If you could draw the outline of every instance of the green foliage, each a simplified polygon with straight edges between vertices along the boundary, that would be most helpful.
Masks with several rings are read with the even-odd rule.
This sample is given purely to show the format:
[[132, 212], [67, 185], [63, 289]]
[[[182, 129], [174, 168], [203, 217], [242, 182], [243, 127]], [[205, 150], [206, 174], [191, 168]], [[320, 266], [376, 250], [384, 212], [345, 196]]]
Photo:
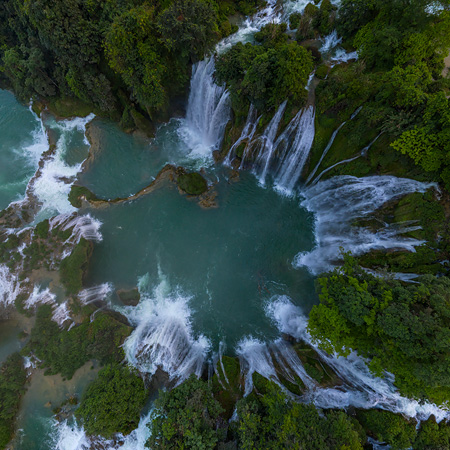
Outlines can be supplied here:
[[96, 380], [89, 385], [75, 414], [82, 422], [88, 434], [102, 435], [107, 438], [111, 438], [116, 433], [128, 434], [138, 426], [141, 411], [147, 398], [147, 392], [142, 379], [130, 368], [117, 365], [107, 365], [100, 371]]
[[216, 427], [219, 416], [223, 410], [218, 402], [214, 399], [210, 386], [206, 383], [193, 376], [171, 391], [161, 392], [159, 398], [154, 402], [155, 407], [151, 425], [151, 435], [145, 446], [151, 449], [181, 449], [185, 448], [200, 449], [214, 449], [219, 440], [219, 432]]
[[177, 184], [182, 190], [188, 194], [193, 195], [200, 195], [207, 190], [207, 183], [203, 176], [198, 173], [194, 172], [192, 173], [187, 173], [179, 175], [177, 179]]
[[306, 49], [293, 42], [287, 42], [283, 33], [286, 24], [275, 25], [271, 24], [262, 28], [256, 37], [264, 44], [260, 46], [238, 43], [227, 52], [218, 56], [216, 63], [216, 76], [219, 83], [226, 83], [230, 90], [233, 108], [238, 116], [243, 115], [249, 103], [253, 103], [257, 109], [264, 110], [273, 109], [288, 98], [295, 104], [302, 104], [306, 97], [305, 85], [313, 66], [312, 56]]
[[202, 58], [207, 51], [213, 46], [218, 39], [217, 14], [210, 2], [203, 0], [175, 0], [170, 7], [164, 10], [158, 18], [157, 23], [158, 29], [161, 34], [162, 41], [170, 52], [174, 52], [184, 58], [188, 58], [194, 62]]
[[447, 277], [436, 278], [428, 275], [421, 278], [419, 284], [404, 286], [398, 281], [373, 277], [361, 270], [350, 256], [345, 255], [345, 266], [318, 279], [320, 305], [314, 306], [310, 314], [309, 327], [313, 340], [328, 352], [336, 351], [345, 356], [351, 349], [356, 350], [363, 356], [371, 358], [370, 369], [380, 376], [383, 368], [394, 374], [398, 388], [406, 395], [429, 399], [439, 403], [447, 401], [450, 393], [450, 348], [448, 344], [450, 312], [448, 308], [450, 297], [450, 281]]
[[442, 421], [437, 425], [435, 418], [431, 417], [426, 421], [422, 422], [416, 439], [414, 443], [414, 450], [442, 450], [450, 448], [450, 427], [447, 421]]
[[76, 370], [91, 359], [96, 359], [102, 364], [123, 361], [124, 355], [121, 346], [131, 331], [130, 327], [120, 322], [111, 315], [103, 313], [97, 314], [94, 321], [90, 323], [89, 319], [81, 324], [72, 328], [68, 331], [63, 329], [61, 330], [55, 322], [51, 320], [52, 310], [49, 305], [43, 305], [37, 311], [35, 324], [31, 332], [30, 340], [25, 349], [26, 353], [32, 351], [42, 362], [42, 367], [48, 368], [47, 374], [61, 373], [64, 378], [70, 379]]
[[381, 442], [385, 442], [389, 444], [393, 450], [405, 450], [411, 448], [416, 436], [415, 422], [406, 419], [400, 415], [395, 414], [388, 411], [379, 410], [358, 411], [357, 418], [367, 432]]
[[85, 197], [87, 201], [91, 201], [97, 199], [96, 195], [91, 192], [90, 190], [85, 187], [76, 185], [72, 185], [71, 188], [68, 198], [69, 201], [74, 207], [79, 208], [82, 206], [81, 197]]
[[49, 220], [47, 219], [37, 224], [35, 228], [35, 234], [41, 239], [45, 239], [48, 237], [49, 227]]
[[313, 405], [295, 403], [288, 399], [278, 386], [271, 382], [267, 381], [265, 395], [251, 395], [241, 400], [238, 404], [238, 434], [239, 448], [246, 449], [256, 449], [304, 448], [309, 450], [344, 449], [354, 450], [363, 449], [357, 429], [345, 413], [332, 411], [327, 413], [324, 418]]
[[0, 366], [0, 448], [4, 449], [12, 437], [14, 430], [14, 423], [19, 410], [20, 400], [25, 391], [25, 385], [27, 377], [26, 371], [23, 366], [23, 361], [21, 357], [18, 353], [14, 353], [13, 355], [9, 356], [5, 362]]
[[92, 250], [92, 243], [83, 238], [81, 238], [79, 243], [74, 248], [71, 254], [62, 260], [60, 266], [60, 271], [61, 281], [65, 287], [68, 294], [77, 294], [82, 287], [83, 279], [87, 270]]

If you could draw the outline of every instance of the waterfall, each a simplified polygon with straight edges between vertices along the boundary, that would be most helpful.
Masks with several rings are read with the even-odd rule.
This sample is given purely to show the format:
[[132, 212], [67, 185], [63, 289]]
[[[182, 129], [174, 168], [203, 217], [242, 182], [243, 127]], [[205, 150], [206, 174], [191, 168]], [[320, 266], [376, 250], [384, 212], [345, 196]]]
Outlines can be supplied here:
[[0, 306], [13, 306], [16, 298], [21, 292], [20, 283], [18, 275], [13, 273], [5, 264], [0, 264]]
[[80, 216], [76, 214], [61, 214], [54, 217], [49, 220], [50, 230], [51, 231], [55, 228], [60, 227], [62, 231], [64, 231], [72, 229], [72, 233], [69, 239], [75, 241], [73, 242], [78, 243], [82, 237], [88, 240], [99, 242], [103, 240], [100, 230], [102, 223], [88, 214], [86, 215]]
[[215, 82], [213, 77], [215, 69], [214, 58], [211, 57], [195, 64], [192, 69], [192, 73], [186, 118], [180, 130], [181, 136], [186, 143], [193, 156], [210, 158], [211, 154], [211, 150], [218, 150], [222, 142], [226, 125], [230, 118], [230, 110], [229, 93], [224, 86], [218, 86]]
[[301, 253], [296, 256], [294, 263], [296, 267], [305, 266], [313, 274], [318, 274], [332, 268], [334, 262], [340, 258], [340, 247], [357, 255], [376, 249], [401, 248], [411, 251], [424, 242], [411, 238], [403, 237], [402, 234], [419, 228], [411, 228], [409, 223], [401, 224], [385, 225], [381, 229], [374, 231], [367, 228], [352, 226], [354, 221], [367, 217], [387, 202], [413, 192], [424, 192], [435, 184], [429, 183], [422, 183], [414, 180], [398, 178], [391, 176], [373, 176], [361, 178], [350, 176], [339, 176], [320, 182], [303, 190], [301, 194], [304, 198], [301, 204], [315, 215], [315, 231], [316, 247], [310, 252]]
[[[314, 125], [315, 111], [312, 106], [300, 110], [294, 117], [282, 133], [275, 139], [288, 101], [284, 101], [280, 106], [260, 137], [253, 141], [247, 148], [258, 146], [254, 163], [253, 171], [261, 184], [265, 185], [269, 172], [273, 173], [277, 189], [290, 194], [299, 180], [310, 151], [314, 137]], [[245, 151], [240, 168], [244, 167], [249, 151]]]
[[287, 101], [286, 99], [279, 107], [277, 111], [270, 121], [263, 134], [258, 140], [261, 142], [261, 147], [255, 160], [256, 170], [260, 172], [258, 177], [261, 184], [264, 185], [268, 169], [275, 149], [274, 142], [279, 126], [279, 124], [283, 116]]
[[169, 375], [170, 379], [180, 383], [189, 377], [193, 373], [199, 377], [202, 373], [206, 356], [210, 348], [210, 342], [202, 335], [195, 337], [192, 329], [191, 312], [189, 305], [190, 297], [179, 292], [171, 289], [165, 277], [160, 273], [160, 282], [151, 293], [141, 291], [141, 299], [137, 307], [127, 306], [115, 307], [119, 312], [127, 317], [129, 321], [135, 328], [124, 344], [125, 355], [129, 363], [138, 368], [140, 372], [153, 375], [159, 367]]
[[94, 302], [101, 301], [105, 300], [111, 293], [113, 289], [111, 283], [104, 283], [99, 285], [84, 289], [78, 293], [78, 297], [83, 305], [86, 305]]
[[[354, 352], [347, 357], [342, 357], [327, 354], [318, 348], [312, 341], [307, 329], [308, 320], [299, 307], [295, 306], [286, 295], [274, 298], [267, 308], [267, 314], [275, 324], [281, 333], [287, 334], [305, 342], [315, 349], [321, 359], [336, 372], [340, 379], [344, 381], [344, 385], [337, 388], [323, 388], [314, 384], [308, 384], [302, 379], [307, 388], [305, 400], [313, 401], [316, 406], [326, 408], [345, 408], [351, 405], [362, 408], [372, 408], [376, 407], [399, 413], [425, 421], [429, 416], [434, 415], [438, 421], [449, 417], [449, 412], [428, 402], [420, 403], [400, 395], [394, 385], [394, 378], [392, 374], [388, 374], [382, 379], [371, 374], [364, 359], [360, 357]], [[265, 372], [270, 374], [274, 369], [265, 368]], [[286, 348], [290, 345], [285, 343]]]
[[[249, 112], [247, 117], [246, 122], [240, 136], [230, 149], [225, 159], [223, 164], [226, 166], [230, 166], [235, 154], [236, 149], [245, 141], [247, 141], [247, 148], [249, 142], [251, 142], [256, 130], [258, 122], [261, 116], [257, 118], [257, 112], [252, 103], [249, 108]], [[242, 158], [244, 160], [244, 154]]]
[[314, 107], [310, 106], [303, 110], [299, 121], [296, 115], [297, 130], [292, 144], [286, 148], [285, 154], [280, 155], [279, 163], [275, 175], [276, 184], [277, 188], [291, 194], [301, 175], [306, 162], [314, 139], [315, 129], [314, 125], [315, 115]]

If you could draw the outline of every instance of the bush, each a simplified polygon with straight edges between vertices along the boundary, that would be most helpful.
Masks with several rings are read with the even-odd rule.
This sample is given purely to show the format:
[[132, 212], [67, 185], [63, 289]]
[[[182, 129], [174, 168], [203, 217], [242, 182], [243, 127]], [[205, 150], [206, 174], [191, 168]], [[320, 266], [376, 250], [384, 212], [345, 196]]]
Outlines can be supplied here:
[[415, 422], [406, 419], [400, 415], [395, 414], [388, 411], [378, 410], [369, 410], [367, 411], [359, 411], [357, 415], [359, 421], [368, 433], [381, 442], [385, 442], [389, 444], [393, 450], [402, 450], [411, 448], [415, 439], [416, 433]]
[[[72, 206], [79, 208], [82, 206], [81, 197], [84, 196], [88, 202], [97, 199], [96, 195], [91, 192], [90, 190], [85, 187], [76, 185], [72, 185], [68, 198], [68, 199]], [[125, 110], [128, 111], [128, 109]]]
[[121, 362], [125, 356], [121, 347], [125, 339], [131, 333], [131, 328], [127, 325], [118, 321], [111, 314], [101, 313], [97, 314], [93, 322], [87, 321], [66, 331], [60, 329], [52, 319], [52, 308], [48, 305], [43, 305], [37, 311], [35, 324], [31, 332], [30, 340], [23, 353], [33, 352], [42, 362], [41, 366], [48, 368], [45, 374], [55, 374], [60, 373], [65, 378], [70, 379], [78, 368], [91, 359], [96, 359], [102, 364], [117, 362]]
[[77, 418], [81, 419], [87, 433], [104, 436], [109, 439], [116, 433], [128, 434], [138, 426], [141, 411], [147, 398], [147, 392], [143, 381], [136, 372], [129, 368], [116, 365], [108, 365], [100, 371], [96, 380], [89, 385], [75, 414]]

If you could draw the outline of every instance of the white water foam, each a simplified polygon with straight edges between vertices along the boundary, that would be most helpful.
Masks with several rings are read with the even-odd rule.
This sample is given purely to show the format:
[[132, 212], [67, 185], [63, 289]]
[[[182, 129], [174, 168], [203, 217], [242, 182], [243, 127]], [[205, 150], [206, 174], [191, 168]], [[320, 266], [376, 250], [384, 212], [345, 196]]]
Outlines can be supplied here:
[[[336, 371], [337, 375], [345, 382], [343, 386], [335, 388], [322, 388], [318, 386], [310, 390], [306, 395], [305, 399], [312, 401], [319, 407], [328, 408], [345, 408], [351, 405], [356, 407], [367, 408], [377, 407], [421, 420], [425, 420], [432, 415], [439, 421], [450, 417], [449, 411], [427, 402], [422, 403], [407, 398], [400, 395], [394, 385], [394, 378], [392, 374], [386, 373], [384, 378], [375, 377], [370, 372], [364, 359], [358, 356], [356, 352], [352, 352], [348, 357], [340, 357], [336, 355], [329, 355], [319, 349], [312, 341], [307, 329], [308, 320], [299, 307], [295, 306], [285, 295], [275, 299], [267, 308], [267, 314], [273, 320], [280, 332], [288, 334], [307, 343], [314, 348], [322, 360]], [[270, 369], [264, 369], [266, 373], [270, 373]]]
[[84, 141], [85, 145], [90, 145], [85, 135], [86, 126], [95, 116], [92, 114], [84, 118], [78, 118], [56, 122], [54, 126], [59, 130], [60, 136], [56, 144], [56, 149], [53, 155], [48, 158], [44, 163], [39, 175], [32, 182], [30, 186], [32, 191], [42, 205], [42, 210], [40, 215], [59, 214], [70, 213], [76, 210], [68, 201], [68, 197], [71, 187], [82, 167], [83, 161], [74, 165], [70, 165], [66, 163], [67, 144], [71, 134], [75, 132], [79, 132], [83, 133]]
[[85, 305], [99, 301], [103, 301], [112, 293], [113, 287], [111, 283], [104, 283], [99, 285], [84, 289], [78, 293], [78, 297], [84, 306]]
[[214, 58], [211, 57], [195, 64], [192, 69], [191, 85], [186, 117], [178, 131], [190, 151], [190, 157], [196, 159], [211, 160], [213, 150], [219, 150], [223, 138], [226, 125], [230, 119], [230, 114], [231, 108], [229, 98], [229, 93], [224, 86], [218, 86], [215, 82], [213, 77], [215, 69]]
[[69, 240], [78, 243], [82, 237], [87, 240], [98, 242], [101, 242], [103, 238], [100, 232], [102, 222], [94, 218], [89, 214], [80, 216], [75, 213], [66, 213], [54, 217], [49, 220], [49, 227], [50, 231], [57, 227], [61, 227], [62, 232], [73, 228], [72, 233]]
[[141, 418], [138, 427], [125, 437], [120, 433], [115, 441], [106, 439], [98, 436], [88, 436], [83, 427], [75, 422], [71, 423], [64, 421], [60, 423], [52, 419], [52, 425], [53, 429], [51, 434], [50, 441], [51, 448], [55, 450], [85, 450], [89, 449], [114, 450], [146, 450], [145, 444], [151, 434], [148, 424], [150, 423], [152, 415], [152, 411]]
[[164, 276], [160, 273], [160, 281], [150, 294], [142, 291], [140, 303], [136, 307], [129, 306], [117, 307], [117, 310], [126, 316], [132, 325], [136, 327], [132, 333], [125, 341], [124, 347], [127, 360], [141, 372], [153, 375], [159, 367], [169, 375], [170, 379], [176, 381], [177, 384], [185, 380], [193, 373], [200, 377], [203, 370], [206, 356], [210, 348], [210, 342], [203, 335], [195, 336], [192, 327], [191, 317], [192, 313], [189, 307], [190, 297], [177, 290], [172, 290]]
[[316, 275], [332, 268], [334, 262], [341, 259], [341, 246], [346, 251], [350, 251], [356, 256], [375, 249], [399, 248], [415, 252], [415, 247], [423, 243], [422, 241], [402, 236], [402, 234], [419, 228], [411, 227], [410, 223], [391, 225], [386, 224], [376, 232], [364, 227], [352, 226], [352, 222], [367, 217], [387, 202], [413, 192], [424, 192], [435, 184], [429, 183], [423, 183], [413, 180], [388, 176], [375, 176], [360, 178], [349, 176], [342, 176], [332, 178], [302, 190], [301, 194], [304, 198], [301, 205], [316, 215], [314, 224], [316, 245], [312, 251], [298, 254], [294, 261], [294, 267], [306, 266], [311, 273]]
[[0, 264], [0, 305], [7, 306], [13, 305], [16, 298], [19, 295], [21, 291], [20, 283], [16, 274], [12, 272], [5, 264]]

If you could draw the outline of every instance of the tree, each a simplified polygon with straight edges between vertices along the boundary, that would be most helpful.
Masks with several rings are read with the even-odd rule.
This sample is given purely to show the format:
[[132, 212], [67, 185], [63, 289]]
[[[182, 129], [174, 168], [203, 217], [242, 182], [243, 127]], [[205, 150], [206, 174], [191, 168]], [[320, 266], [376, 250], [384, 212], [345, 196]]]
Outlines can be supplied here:
[[136, 372], [129, 368], [117, 365], [108, 365], [100, 371], [96, 380], [89, 385], [75, 414], [82, 422], [88, 434], [102, 435], [107, 438], [111, 438], [116, 433], [128, 434], [138, 426], [141, 411], [147, 398], [147, 393], [143, 381]]
[[192, 62], [196, 62], [206, 54], [218, 40], [219, 36], [219, 32], [217, 23], [218, 19], [217, 14], [211, 3], [204, 0], [175, 0], [172, 4], [159, 15], [157, 19], [157, 23], [158, 29], [162, 36], [161, 40], [169, 51], [176, 55], [180, 55], [182, 59]]
[[328, 450], [335, 449], [362, 450], [358, 429], [345, 413], [333, 411], [321, 416], [314, 405], [291, 402], [276, 384], [267, 380], [265, 392], [257, 395], [253, 393], [239, 402], [237, 408], [239, 420], [237, 433], [240, 447], [244, 450], [257, 449], [265, 450], [288, 449]]
[[[382, 375], [383, 369], [394, 373], [397, 387], [405, 394], [442, 403], [450, 397], [450, 280], [445, 277], [438, 278], [428, 275], [420, 278], [420, 284], [404, 286], [399, 282], [394, 280], [376, 278], [362, 271], [350, 256], [346, 254], [344, 267], [327, 274], [319, 279], [319, 289], [320, 305], [314, 306], [311, 312], [308, 327], [314, 341], [329, 352], [335, 351], [340, 354], [346, 355], [352, 348], [364, 357], [372, 359], [370, 367], [377, 375]], [[339, 325], [334, 329], [334, 323], [327, 322], [328, 316]]]
[[159, 397], [154, 404], [151, 427], [151, 435], [145, 446], [153, 450], [160, 449], [214, 449], [219, 440], [219, 434], [217, 427], [219, 416], [223, 411], [218, 401], [214, 399], [210, 386], [192, 375], [189, 379], [171, 391], [161, 392]]

